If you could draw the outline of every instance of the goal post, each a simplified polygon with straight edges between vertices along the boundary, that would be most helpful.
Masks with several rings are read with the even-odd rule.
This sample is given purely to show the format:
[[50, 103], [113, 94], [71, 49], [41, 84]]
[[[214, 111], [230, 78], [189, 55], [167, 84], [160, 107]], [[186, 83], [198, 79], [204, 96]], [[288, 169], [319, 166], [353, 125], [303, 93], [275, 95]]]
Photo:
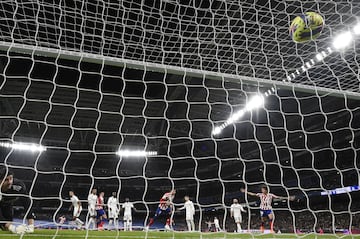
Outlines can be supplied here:
[[234, 75], [230, 74], [199, 70], [149, 62], [144, 62], [100, 55], [96, 54], [86, 53], [67, 50], [63, 50], [16, 43], [4, 42], [0, 42], [0, 49], [6, 51], [41, 56], [78, 61], [80, 60], [85, 62], [115, 66], [121, 67], [125, 66], [129, 68], [145, 70], [157, 72], [165, 72], [176, 75], [184, 75], [192, 77], [213, 79], [236, 83], [239, 81], [250, 84], [257, 85], [266, 88], [276, 87], [278, 89], [280, 88], [288, 90], [293, 90], [306, 93], [310, 93], [322, 95], [329, 95], [339, 97], [346, 97], [350, 99], [360, 99], [360, 93], [352, 91], [334, 89], [297, 83], [293, 83], [285, 81], [276, 81], [251, 77], [247, 77], [239, 75]]

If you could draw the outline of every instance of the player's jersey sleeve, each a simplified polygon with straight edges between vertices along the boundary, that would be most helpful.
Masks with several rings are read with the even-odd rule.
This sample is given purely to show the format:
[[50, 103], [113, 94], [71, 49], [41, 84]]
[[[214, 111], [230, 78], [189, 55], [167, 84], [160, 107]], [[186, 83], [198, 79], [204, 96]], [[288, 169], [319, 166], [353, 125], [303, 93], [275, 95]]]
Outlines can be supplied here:
[[269, 196], [270, 194], [271, 198], [279, 198], [279, 196], [275, 195], [270, 193]]
[[234, 210], [234, 205], [231, 205], [230, 210], [232, 213]]
[[258, 197], [261, 197], [262, 195], [262, 193], [256, 193], [257, 198]]
[[191, 202], [191, 209], [193, 213], [194, 215], [195, 213], [195, 208], [193, 202]]
[[169, 193], [165, 193], [162, 197], [161, 200], [164, 201], [170, 200], [170, 194]]
[[78, 204], [79, 202], [79, 201], [78, 197], [74, 195], [73, 198], [73, 200], [74, 206]]

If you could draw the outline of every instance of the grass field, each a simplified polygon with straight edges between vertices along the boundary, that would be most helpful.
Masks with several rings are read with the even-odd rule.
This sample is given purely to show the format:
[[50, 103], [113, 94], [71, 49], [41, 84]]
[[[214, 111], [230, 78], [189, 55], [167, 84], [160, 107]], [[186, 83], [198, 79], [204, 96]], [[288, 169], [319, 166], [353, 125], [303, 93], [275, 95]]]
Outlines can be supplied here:
[[246, 238], [244, 239], [257, 238], [261, 239], [276, 238], [284, 239], [289, 238], [314, 239], [318, 238], [321, 239], [344, 238], [342, 239], [358, 238], [360, 239], [360, 235], [356, 236], [346, 235], [348, 236], [331, 234], [321, 235], [309, 234], [305, 235], [285, 234], [262, 234], [264, 235], [256, 234], [246, 234], [224, 233], [200, 233], [196, 232], [192, 233], [174, 232], [126, 232], [104, 231], [100, 232], [96, 231], [84, 231], [62, 230], [57, 231], [55, 230], [36, 230], [35, 234], [30, 234], [22, 236], [15, 235], [0, 231], [0, 239], [29, 238], [33, 239], [37, 238], [46, 239], [54, 238], [59, 239], [68, 239], [75, 238], [73, 239], [84, 238], [99, 238], [144, 239], [154, 239], [158, 238], [163, 239], [224, 239], [226, 238], [231, 239], [240, 238], [238, 239]]

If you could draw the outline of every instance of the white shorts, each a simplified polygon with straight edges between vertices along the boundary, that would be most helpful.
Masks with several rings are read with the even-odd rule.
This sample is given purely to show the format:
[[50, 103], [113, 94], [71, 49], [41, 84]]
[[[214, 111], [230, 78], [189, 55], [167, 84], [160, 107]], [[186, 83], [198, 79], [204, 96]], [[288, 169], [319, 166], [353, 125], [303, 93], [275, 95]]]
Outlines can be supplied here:
[[234, 217], [235, 224], [236, 223], [241, 223], [242, 221], [242, 217]]
[[130, 214], [125, 214], [123, 218], [124, 221], [132, 221], [132, 215]]
[[193, 221], [194, 219], [195, 218], [186, 216], [186, 221]]
[[117, 219], [118, 217], [118, 210], [114, 209], [116, 210], [110, 209], [108, 212], [109, 218]]
[[90, 207], [88, 208], [89, 216], [92, 217], [96, 217], [97, 214], [96, 213], [95, 207]]
[[73, 213], [73, 217], [76, 218], [78, 218], [80, 216], [82, 209], [81, 205], [80, 207], [74, 207]]

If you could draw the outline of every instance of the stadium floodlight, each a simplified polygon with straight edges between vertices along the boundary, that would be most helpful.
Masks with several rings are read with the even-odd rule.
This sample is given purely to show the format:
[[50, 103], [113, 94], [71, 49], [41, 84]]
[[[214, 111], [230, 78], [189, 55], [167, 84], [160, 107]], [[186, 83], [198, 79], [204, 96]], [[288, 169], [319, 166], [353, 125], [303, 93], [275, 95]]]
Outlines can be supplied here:
[[237, 120], [242, 116], [243, 116], [245, 112], [243, 111], [245, 110], [241, 110], [237, 112], [230, 116], [228, 120], [227, 121], [226, 120], [227, 124], [231, 124]]
[[320, 62], [321, 61], [324, 59], [326, 55], [325, 55], [322, 53], [318, 53], [316, 56], [316, 60]]
[[251, 111], [252, 110], [263, 106], [264, 102], [264, 97], [262, 95], [258, 94], [258, 95], [253, 96], [246, 105], [245, 108], [247, 111]]
[[221, 127], [215, 127], [212, 132], [212, 135], [216, 135], [220, 134], [222, 130]]
[[156, 156], [157, 154], [157, 152], [156, 151], [152, 151], [136, 150], [118, 150], [116, 154], [121, 157], [141, 157], [152, 156]]
[[360, 35], [360, 22], [358, 23], [354, 26], [353, 31], [355, 35]]
[[[216, 135], [220, 134], [223, 129], [230, 124], [234, 123], [236, 121], [240, 118], [248, 111], [250, 111], [263, 106], [264, 104], [264, 96], [260, 94], [256, 94], [258, 95], [253, 96], [246, 104], [244, 109], [240, 110], [233, 114], [228, 118], [226, 122], [221, 125], [214, 128], [212, 132], [212, 135]], [[273, 88], [266, 93], [269, 95], [271, 94], [271, 90], [274, 92], [275, 92], [275, 88]]]
[[342, 50], [343, 49], [350, 45], [351, 41], [352, 43], [353, 36], [350, 31], [348, 31], [341, 34], [340, 34], [336, 37], [335, 38], [333, 42], [333, 47], [338, 50]]
[[16, 150], [26, 151], [37, 152], [41, 152], [46, 151], [46, 147], [40, 145], [25, 143], [13, 142], [15, 143], [4, 142], [0, 142], [0, 146], [6, 148], [10, 148]]

